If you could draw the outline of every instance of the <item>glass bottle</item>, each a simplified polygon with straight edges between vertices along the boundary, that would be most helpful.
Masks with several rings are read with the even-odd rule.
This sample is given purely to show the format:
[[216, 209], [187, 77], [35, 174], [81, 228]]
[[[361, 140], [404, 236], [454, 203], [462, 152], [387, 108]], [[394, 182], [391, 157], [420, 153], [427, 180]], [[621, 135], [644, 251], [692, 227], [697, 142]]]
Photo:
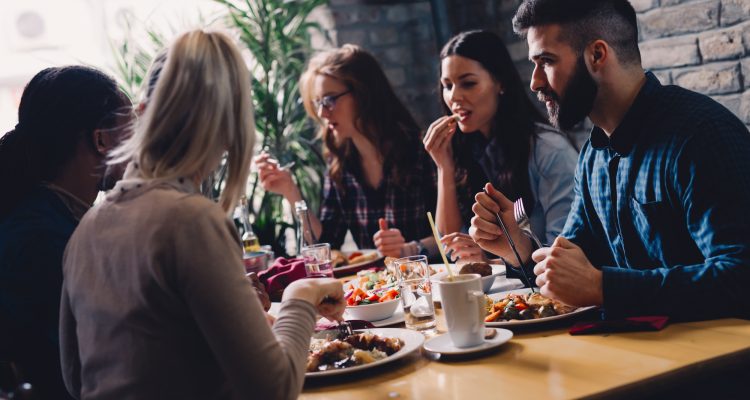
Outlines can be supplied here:
[[303, 247], [313, 244], [317, 241], [311, 229], [311, 226], [308, 214], [308, 209], [305, 200], [295, 201], [295, 213], [297, 217], [298, 224], [297, 241], [297, 253], [300, 254]]
[[243, 245], [243, 249], [244, 253], [256, 252], [261, 250], [259, 241], [255, 233], [253, 232], [249, 217], [248, 203], [246, 197], [242, 196], [240, 200], [241, 216], [241, 220], [244, 232], [241, 238]]

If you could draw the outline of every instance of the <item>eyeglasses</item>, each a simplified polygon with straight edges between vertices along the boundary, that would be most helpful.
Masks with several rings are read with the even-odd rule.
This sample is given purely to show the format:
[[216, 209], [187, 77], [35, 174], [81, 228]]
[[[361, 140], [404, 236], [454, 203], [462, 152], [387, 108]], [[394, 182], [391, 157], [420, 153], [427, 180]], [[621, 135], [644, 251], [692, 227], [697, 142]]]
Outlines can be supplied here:
[[318, 112], [321, 106], [328, 110], [330, 113], [334, 109], [336, 102], [340, 97], [345, 95], [351, 92], [351, 90], [347, 90], [343, 92], [335, 95], [324, 96], [319, 100], [313, 100], [313, 104]]

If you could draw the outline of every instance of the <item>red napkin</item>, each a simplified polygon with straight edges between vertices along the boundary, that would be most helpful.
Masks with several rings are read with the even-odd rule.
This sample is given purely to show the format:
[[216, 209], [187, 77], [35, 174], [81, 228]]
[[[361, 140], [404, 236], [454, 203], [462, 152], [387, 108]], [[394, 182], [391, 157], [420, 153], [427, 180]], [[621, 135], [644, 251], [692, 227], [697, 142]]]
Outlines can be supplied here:
[[306, 277], [307, 275], [303, 259], [287, 259], [280, 257], [275, 260], [271, 268], [258, 273], [259, 281], [264, 284], [272, 302], [277, 302], [281, 301], [282, 295], [285, 287], [294, 281]]
[[609, 320], [590, 322], [581, 322], [574, 325], [569, 332], [572, 335], [577, 335], [601, 333], [622, 332], [651, 331], [658, 331], [664, 328], [668, 322], [669, 317], [665, 316], [642, 316], [638, 317], [632, 317], [616, 320]]

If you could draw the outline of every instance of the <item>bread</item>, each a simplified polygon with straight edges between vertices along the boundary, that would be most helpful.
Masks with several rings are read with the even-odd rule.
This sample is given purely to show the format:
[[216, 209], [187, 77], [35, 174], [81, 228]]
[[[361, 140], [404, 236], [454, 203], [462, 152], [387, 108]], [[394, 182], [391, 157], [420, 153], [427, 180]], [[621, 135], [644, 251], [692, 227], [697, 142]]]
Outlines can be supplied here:
[[475, 262], [473, 263], [468, 263], [462, 266], [458, 274], [478, 274], [483, 277], [492, 275], [492, 269], [490, 265], [486, 263], [482, 262]]

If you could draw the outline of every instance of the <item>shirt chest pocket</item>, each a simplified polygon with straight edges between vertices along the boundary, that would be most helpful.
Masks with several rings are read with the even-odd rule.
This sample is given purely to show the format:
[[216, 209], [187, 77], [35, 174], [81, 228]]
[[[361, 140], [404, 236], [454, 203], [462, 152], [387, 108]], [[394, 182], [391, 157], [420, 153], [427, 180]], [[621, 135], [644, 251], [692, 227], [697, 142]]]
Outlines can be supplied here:
[[641, 202], [634, 198], [630, 198], [630, 212], [635, 235], [639, 238], [649, 257], [653, 260], [662, 260], [670, 243], [674, 243], [674, 239], [679, 235], [679, 231], [684, 229], [678, 220], [675, 216], [675, 212], [666, 201], [655, 201]]

